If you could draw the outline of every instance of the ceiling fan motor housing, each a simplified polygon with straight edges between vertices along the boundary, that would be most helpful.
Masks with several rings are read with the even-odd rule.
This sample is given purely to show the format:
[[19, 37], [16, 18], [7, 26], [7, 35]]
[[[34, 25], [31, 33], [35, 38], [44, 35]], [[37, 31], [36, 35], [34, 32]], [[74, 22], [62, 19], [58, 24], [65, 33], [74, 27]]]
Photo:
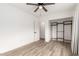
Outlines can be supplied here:
[[39, 6], [44, 4], [42, 3], [38, 3]]

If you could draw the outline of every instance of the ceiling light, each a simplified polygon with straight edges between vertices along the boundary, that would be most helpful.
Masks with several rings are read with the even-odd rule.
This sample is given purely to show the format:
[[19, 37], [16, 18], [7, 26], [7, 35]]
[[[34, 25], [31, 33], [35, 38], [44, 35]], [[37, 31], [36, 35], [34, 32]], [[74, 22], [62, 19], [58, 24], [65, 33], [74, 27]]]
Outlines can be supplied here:
[[42, 6], [39, 6], [39, 9], [42, 9]]

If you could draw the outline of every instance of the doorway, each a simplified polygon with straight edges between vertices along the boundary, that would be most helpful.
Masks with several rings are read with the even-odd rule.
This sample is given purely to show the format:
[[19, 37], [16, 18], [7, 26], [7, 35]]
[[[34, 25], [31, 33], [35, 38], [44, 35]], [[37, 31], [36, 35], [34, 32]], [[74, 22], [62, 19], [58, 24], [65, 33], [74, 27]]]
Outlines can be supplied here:
[[45, 23], [43, 22], [41, 22], [40, 27], [40, 40], [45, 40]]

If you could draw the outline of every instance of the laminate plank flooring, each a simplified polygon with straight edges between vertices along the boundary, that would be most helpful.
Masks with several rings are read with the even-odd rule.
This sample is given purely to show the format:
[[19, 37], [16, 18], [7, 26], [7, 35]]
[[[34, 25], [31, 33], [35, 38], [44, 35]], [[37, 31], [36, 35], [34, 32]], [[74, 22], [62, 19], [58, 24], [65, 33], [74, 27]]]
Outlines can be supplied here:
[[30, 44], [24, 46], [11, 51], [7, 52], [1, 55], [4, 56], [72, 56], [71, 47], [70, 43], [65, 43], [51, 40], [51, 41], [47, 43], [43, 40], [39, 40], [39, 41], [34, 42]]

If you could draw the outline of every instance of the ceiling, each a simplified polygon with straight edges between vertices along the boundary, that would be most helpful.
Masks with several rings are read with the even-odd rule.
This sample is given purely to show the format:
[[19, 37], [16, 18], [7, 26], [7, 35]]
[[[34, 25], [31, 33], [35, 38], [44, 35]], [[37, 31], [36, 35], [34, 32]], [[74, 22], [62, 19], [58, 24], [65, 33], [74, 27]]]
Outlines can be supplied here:
[[57, 3], [54, 5], [45, 6], [48, 11], [49, 12], [46, 12], [43, 10], [42, 9], [37, 11], [38, 12], [32, 12], [38, 7], [34, 6], [30, 6], [25, 4], [27, 3], [10, 3], [10, 5], [14, 6], [22, 10], [31, 14], [36, 14], [34, 15], [38, 14], [39, 16], [39, 13], [43, 13], [41, 14], [45, 13], [44, 14], [48, 13], [52, 13], [64, 11], [68, 11], [73, 10], [76, 4], [74, 3]]

